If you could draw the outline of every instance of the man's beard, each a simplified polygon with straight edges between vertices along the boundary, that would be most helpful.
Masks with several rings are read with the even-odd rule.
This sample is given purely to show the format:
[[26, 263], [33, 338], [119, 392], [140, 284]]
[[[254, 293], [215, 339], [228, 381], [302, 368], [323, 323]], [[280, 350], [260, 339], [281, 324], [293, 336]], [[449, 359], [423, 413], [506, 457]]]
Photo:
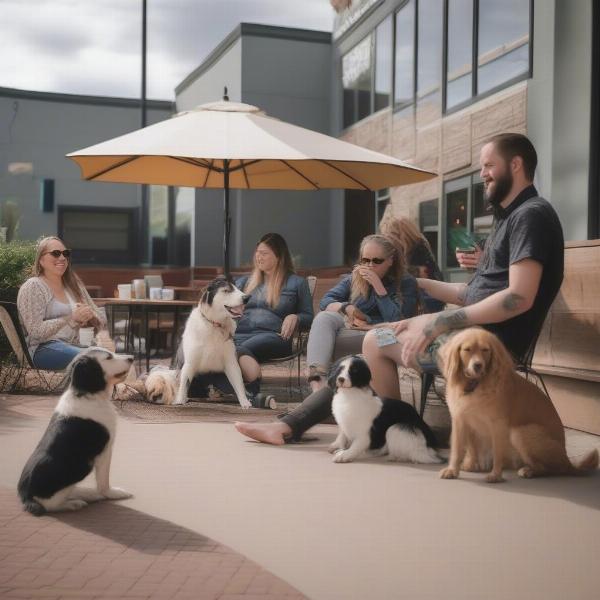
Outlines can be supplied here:
[[491, 206], [495, 209], [499, 207], [501, 203], [508, 195], [513, 185], [513, 176], [508, 168], [507, 172], [501, 176], [495, 179], [494, 183], [495, 183], [493, 191], [488, 194], [486, 189], [486, 199]]

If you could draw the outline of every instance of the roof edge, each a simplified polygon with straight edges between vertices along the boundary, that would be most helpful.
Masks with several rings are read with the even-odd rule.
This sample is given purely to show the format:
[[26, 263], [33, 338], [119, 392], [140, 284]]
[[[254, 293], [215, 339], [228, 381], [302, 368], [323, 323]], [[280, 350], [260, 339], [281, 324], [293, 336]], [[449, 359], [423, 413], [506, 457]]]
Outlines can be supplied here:
[[240, 23], [212, 50], [202, 63], [186, 76], [175, 88], [176, 95], [182, 92], [204, 73], [208, 70], [243, 36], [284, 39], [288, 40], [330, 44], [333, 36], [330, 32], [314, 30], [284, 27], [251, 23]]
[[[0, 97], [17, 98], [55, 102], [62, 102], [80, 104], [111, 106], [116, 106], [132, 108], [139, 108], [141, 104], [141, 99], [131, 98], [70, 94], [64, 93], [48, 92], [25, 90], [13, 88], [0, 87]], [[146, 100], [146, 107], [150, 109], [161, 109], [173, 111], [175, 104], [173, 101], [163, 100]]]

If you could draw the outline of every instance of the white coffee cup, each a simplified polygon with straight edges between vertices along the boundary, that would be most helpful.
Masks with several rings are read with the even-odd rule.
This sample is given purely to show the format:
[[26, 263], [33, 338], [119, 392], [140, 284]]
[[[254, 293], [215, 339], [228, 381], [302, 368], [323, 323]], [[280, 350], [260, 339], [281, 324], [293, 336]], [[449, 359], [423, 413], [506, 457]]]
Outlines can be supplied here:
[[146, 284], [144, 279], [133, 279], [132, 284], [136, 299], [146, 299]]
[[131, 284], [118, 284], [117, 289], [118, 287], [118, 295], [120, 299], [131, 299], [131, 291], [132, 287]]
[[163, 300], [167, 300], [170, 301], [174, 300], [174, 290], [169, 288], [163, 288], [161, 292], [161, 296]]
[[94, 327], [84, 327], [79, 329], [79, 344], [84, 347], [88, 347], [92, 345], [94, 337]]
[[149, 291], [149, 296], [151, 300], [161, 300], [161, 288], [159, 287], [151, 287]]

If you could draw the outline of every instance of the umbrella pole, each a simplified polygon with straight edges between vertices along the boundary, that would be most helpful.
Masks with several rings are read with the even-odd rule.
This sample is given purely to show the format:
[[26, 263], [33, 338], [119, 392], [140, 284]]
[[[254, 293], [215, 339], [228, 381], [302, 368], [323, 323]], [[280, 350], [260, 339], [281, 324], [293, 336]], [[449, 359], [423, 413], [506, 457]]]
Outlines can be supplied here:
[[223, 244], [224, 266], [224, 275], [228, 280], [230, 276], [229, 238], [231, 222], [229, 212], [229, 160], [225, 159], [223, 162], [224, 188], [224, 235]]

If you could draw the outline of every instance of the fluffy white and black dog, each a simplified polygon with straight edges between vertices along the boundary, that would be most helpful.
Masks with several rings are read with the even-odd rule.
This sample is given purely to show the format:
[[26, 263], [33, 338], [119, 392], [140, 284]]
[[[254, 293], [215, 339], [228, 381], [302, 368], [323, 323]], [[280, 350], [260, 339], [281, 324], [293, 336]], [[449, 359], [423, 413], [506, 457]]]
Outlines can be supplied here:
[[341, 359], [332, 366], [329, 378], [329, 385], [335, 392], [332, 404], [332, 411], [339, 428], [338, 436], [330, 446], [330, 452], [334, 453], [333, 462], [351, 462], [359, 457], [389, 455], [389, 460], [417, 463], [439, 463], [443, 462], [436, 452], [437, 443], [434, 434], [412, 406], [400, 400], [379, 398], [370, 387], [371, 373], [365, 360], [357, 356], [349, 356]]
[[[109, 486], [109, 476], [112, 453], [116, 430], [117, 415], [111, 400], [114, 386], [125, 379], [133, 361], [133, 357], [117, 354], [98, 348], [92, 348], [74, 359], [70, 367], [71, 375], [69, 386], [59, 400], [46, 431], [23, 469], [18, 485], [18, 493], [26, 511], [38, 516], [49, 512], [80, 509], [90, 502], [106, 499], [115, 500], [129, 498], [130, 494], [121, 489]], [[76, 487], [90, 472], [95, 469], [96, 489]]]
[[[187, 402], [188, 387], [195, 375], [212, 372], [224, 372], [235, 392], [240, 405], [244, 408], [249, 408], [252, 404], [247, 397], [233, 339], [236, 327], [236, 321], [243, 316], [245, 305], [250, 298], [225, 278], [220, 277], [212, 281], [201, 296], [198, 306], [192, 311], [186, 323], [182, 340], [184, 362], [179, 377], [179, 384], [173, 404], [183, 404]], [[162, 375], [166, 385], [170, 385], [173, 378]], [[152, 392], [147, 380], [146, 388], [150, 396]], [[158, 379], [161, 375], [160, 370], [153, 379]]]

